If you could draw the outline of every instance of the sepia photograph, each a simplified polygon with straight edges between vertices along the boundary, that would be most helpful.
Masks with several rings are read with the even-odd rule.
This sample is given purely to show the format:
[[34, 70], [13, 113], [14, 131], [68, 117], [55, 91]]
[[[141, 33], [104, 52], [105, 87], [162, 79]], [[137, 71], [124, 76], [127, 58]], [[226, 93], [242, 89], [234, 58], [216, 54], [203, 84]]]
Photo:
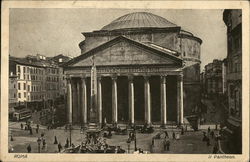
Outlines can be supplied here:
[[[244, 132], [248, 133], [248, 128], [244, 129], [242, 125], [244, 110], [243, 95], [243, 31], [243, 8], [194, 9], [190, 8], [152, 8], [148, 7], [128, 8], [118, 7], [47, 7], [18, 7], [8, 8], [8, 49], [6, 55], [8, 62], [4, 62], [8, 75], [5, 80], [1, 79], [1, 90], [5, 82], [8, 102], [3, 107], [1, 102], [1, 119], [6, 121], [6, 126], [8, 130], [6, 140], [7, 153], [17, 160], [23, 159], [33, 154], [53, 155], [62, 156], [66, 154], [81, 155], [93, 154], [97, 157], [104, 154], [152, 154], [157, 154], [162, 156], [198, 154], [206, 155], [206, 159], [236, 159], [236, 155], [243, 155]], [[244, 90], [249, 94], [249, 86]], [[3, 108], [7, 112], [3, 118]], [[244, 69], [247, 74], [249, 69]]]

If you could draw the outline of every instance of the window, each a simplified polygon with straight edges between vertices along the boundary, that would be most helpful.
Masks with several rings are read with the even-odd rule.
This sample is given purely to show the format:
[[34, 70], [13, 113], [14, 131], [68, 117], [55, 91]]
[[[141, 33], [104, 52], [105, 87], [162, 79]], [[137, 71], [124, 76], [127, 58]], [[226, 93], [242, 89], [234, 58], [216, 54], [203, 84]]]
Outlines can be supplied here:
[[21, 93], [18, 93], [18, 98], [21, 98]]
[[21, 90], [21, 85], [22, 84], [18, 83], [18, 90]]
[[14, 92], [14, 98], [16, 98], [16, 94]]
[[26, 67], [23, 67], [23, 73], [26, 73]]
[[25, 81], [26, 77], [25, 74], [23, 74], [23, 78]]
[[15, 90], [16, 86], [16, 85], [14, 84], [13, 86]]
[[21, 72], [20, 68], [21, 70], [20, 66], [17, 66], [17, 68], [18, 70], [16, 71]]
[[23, 89], [26, 90], [26, 83], [23, 83]]
[[24, 92], [24, 98], [26, 98], [26, 92]]
[[18, 79], [20, 79], [20, 74], [18, 74]]
[[28, 85], [28, 93], [30, 90], [30, 85]]

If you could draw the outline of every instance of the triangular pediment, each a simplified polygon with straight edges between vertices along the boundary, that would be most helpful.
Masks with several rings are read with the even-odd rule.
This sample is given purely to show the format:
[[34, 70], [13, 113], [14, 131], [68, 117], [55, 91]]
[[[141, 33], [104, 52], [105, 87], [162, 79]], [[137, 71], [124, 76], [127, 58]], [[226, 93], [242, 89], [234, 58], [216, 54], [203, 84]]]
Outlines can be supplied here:
[[149, 64], [157, 65], [157, 64], [173, 66], [177, 67], [182, 65], [182, 60], [179, 58], [155, 49], [149, 47], [141, 43], [128, 39], [124, 37], [119, 37], [112, 40], [102, 45], [76, 58], [69, 62], [67, 66], [72, 67], [81, 67], [92, 66], [94, 59], [94, 64], [97, 66], [101, 66], [124, 65], [151, 65]]

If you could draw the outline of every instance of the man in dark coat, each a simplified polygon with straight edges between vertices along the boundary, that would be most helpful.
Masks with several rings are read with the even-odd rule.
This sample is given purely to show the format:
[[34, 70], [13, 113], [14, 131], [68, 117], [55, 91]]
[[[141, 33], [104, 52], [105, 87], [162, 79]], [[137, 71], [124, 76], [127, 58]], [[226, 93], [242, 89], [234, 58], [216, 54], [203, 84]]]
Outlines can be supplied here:
[[23, 129], [23, 124], [21, 122], [21, 129]]
[[30, 143], [27, 148], [28, 153], [32, 152], [31, 151], [31, 148]]
[[175, 138], [176, 140], [175, 133], [175, 132], [174, 131], [172, 135], [174, 140]]
[[181, 135], [184, 135], [184, 129], [185, 128], [181, 127]]
[[166, 146], [164, 147], [166, 147], [165, 150], [166, 148], [168, 152], [170, 149], [170, 141], [168, 140], [167, 139], [165, 143]]
[[29, 130], [30, 130], [30, 135], [34, 135], [33, 134], [31, 126]]
[[54, 144], [58, 144], [57, 137], [55, 135], [54, 140]]
[[169, 136], [167, 131], [163, 132], [165, 133], [165, 138], [168, 138]]
[[62, 148], [61, 143], [59, 141], [58, 148], [58, 152], [60, 152]]

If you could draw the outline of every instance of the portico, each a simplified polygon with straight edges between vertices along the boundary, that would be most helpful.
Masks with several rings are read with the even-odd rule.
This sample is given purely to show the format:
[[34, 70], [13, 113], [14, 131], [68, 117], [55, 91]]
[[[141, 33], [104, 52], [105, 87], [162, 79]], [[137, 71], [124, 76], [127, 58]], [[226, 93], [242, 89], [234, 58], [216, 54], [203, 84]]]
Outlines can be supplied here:
[[[172, 97], [177, 99], [176, 103], [176, 107], [171, 107], [171, 109], [176, 109], [177, 114], [175, 118], [176, 123], [181, 124], [183, 123], [183, 93], [180, 91], [183, 91], [183, 85], [182, 76], [181, 72], [172, 73], [166, 74], [156, 75], [156, 73], [138, 74], [133, 73], [127, 74], [123, 74], [119, 73], [108, 75], [104, 73], [98, 73], [103, 70], [97, 67], [98, 79], [98, 107], [98, 123], [101, 124], [106, 120], [108, 123], [112, 123], [119, 124], [119, 122], [124, 123], [135, 125], [135, 121], [140, 121], [141, 123], [145, 123], [150, 125], [153, 124], [152, 119], [152, 113], [156, 110], [156, 106], [152, 105], [152, 95], [159, 95], [160, 97], [160, 114], [158, 114], [160, 117], [160, 121], [162, 126], [166, 126], [168, 123], [168, 109], [170, 109], [168, 105], [167, 98], [168, 77], [176, 78], [177, 82], [176, 87], [176, 97]], [[68, 106], [68, 121], [71, 123], [77, 123], [88, 124], [89, 104], [90, 96], [87, 91], [90, 85], [86, 83], [91, 78], [86, 70], [85, 74], [72, 74], [67, 76], [68, 84], [68, 96], [67, 100]], [[140, 90], [144, 98], [144, 103], [139, 104], [144, 106], [144, 112], [139, 112], [145, 116], [143, 121], [138, 118], [138, 120], [135, 119], [135, 109], [141, 109], [140, 105], [135, 106], [135, 93], [134, 82], [135, 78], [140, 80], [140, 77], [143, 78], [144, 85], [144, 89]], [[121, 87], [128, 90], [128, 96], [123, 98], [123, 97], [119, 95], [119, 101], [127, 103], [127, 107], [123, 106], [125, 104], [118, 104], [118, 85], [121, 81], [117, 81], [121, 78], [126, 78], [127, 86]], [[111, 90], [111, 103], [104, 103], [109, 101], [103, 100], [103, 95], [107, 95], [103, 92], [102, 87], [110, 83], [102, 83], [103, 78], [111, 80]], [[151, 93], [152, 82], [149, 81], [153, 78], [160, 78], [160, 90], [158, 93]], [[126, 109], [127, 108], [127, 114], [121, 109]], [[109, 108], [108, 108], [111, 104], [111, 114]], [[127, 117], [128, 117], [128, 120], [122, 120]], [[118, 105], [120, 105], [123, 107], [118, 108]], [[76, 89], [72, 89], [71, 87], [76, 87]], [[73, 96], [72, 94], [77, 94], [77, 96]], [[122, 116], [118, 114], [122, 112]], [[118, 119], [118, 116], [122, 117]], [[112, 72], [109, 70], [110, 74]], [[105, 105], [103, 109], [103, 104]]]
[[[99, 125], [105, 122], [112, 124], [126, 123], [127, 124], [138, 124], [159, 125], [166, 126], [170, 121], [179, 124], [183, 124], [183, 84], [182, 59], [166, 51], [158, 50], [154, 49], [124, 37], [118, 37], [104, 44], [102, 48], [98, 47], [70, 61], [65, 68], [65, 72], [67, 76], [68, 84], [67, 112], [68, 116], [68, 122], [74, 124], [87, 124], [89, 120], [90, 102], [90, 75], [93, 61], [96, 67], [97, 79], [97, 120]], [[126, 46], [127, 51], [123, 49], [126, 49], [120, 45]], [[119, 44], [119, 48], [115, 46]]]

